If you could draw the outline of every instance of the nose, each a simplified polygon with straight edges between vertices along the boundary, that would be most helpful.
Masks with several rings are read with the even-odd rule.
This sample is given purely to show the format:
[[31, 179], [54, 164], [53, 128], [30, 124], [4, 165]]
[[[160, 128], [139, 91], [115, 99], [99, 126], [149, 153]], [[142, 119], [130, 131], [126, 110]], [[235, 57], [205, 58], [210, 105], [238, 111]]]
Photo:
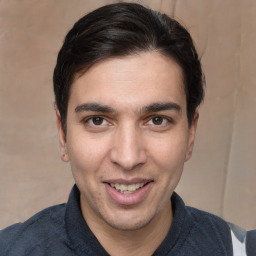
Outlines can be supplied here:
[[113, 146], [110, 153], [110, 158], [113, 163], [116, 164], [125, 170], [132, 170], [136, 168], [136, 167], [145, 163], [147, 158], [146, 149], [142, 138], [140, 133], [136, 127], [130, 126], [126, 126], [118, 129], [115, 133], [114, 137]]

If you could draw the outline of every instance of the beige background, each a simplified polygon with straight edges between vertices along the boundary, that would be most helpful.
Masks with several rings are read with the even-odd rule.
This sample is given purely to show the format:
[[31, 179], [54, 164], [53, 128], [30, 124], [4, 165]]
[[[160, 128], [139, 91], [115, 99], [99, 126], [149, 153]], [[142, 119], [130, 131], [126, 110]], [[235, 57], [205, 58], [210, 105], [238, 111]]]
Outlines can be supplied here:
[[[234, 222], [246, 228], [256, 228], [256, 189], [255, 184], [256, 172], [255, 168], [256, 148], [255, 132], [256, 128], [256, 32], [255, 28], [256, 18], [256, 0], [149, 0], [144, 0], [145, 4], [157, 10], [161, 10], [181, 20], [191, 32], [201, 56], [207, 82], [207, 95], [202, 107], [195, 149], [192, 160], [186, 166], [182, 180], [177, 190], [183, 197], [186, 203], [214, 213], [229, 221]], [[14, 222], [22, 221], [41, 209], [48, 206], [66, 201], [73, 182], [68, 165], [60, 161], [53, 103], [52, 82], [52, 74], [57, 54], [66, 33], [77, 19], [89, 11], [106, 3], [111, 3], [116, 1], [72, 0], [2, 0], [0, 4], [0, 175], [0, 229]]]

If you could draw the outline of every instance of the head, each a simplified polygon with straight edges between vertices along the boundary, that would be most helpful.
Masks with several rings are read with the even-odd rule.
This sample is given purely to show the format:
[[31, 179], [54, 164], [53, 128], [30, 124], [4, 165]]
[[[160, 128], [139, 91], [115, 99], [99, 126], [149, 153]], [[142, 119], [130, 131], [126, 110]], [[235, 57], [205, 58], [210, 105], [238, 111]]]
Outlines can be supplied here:
[[67, 112], [70, 90], [75, 77], [85, 73], [92, 66], [98, 62], [111, 57], [117, 57], [133, 55], [142, 52], [157, 51], [163, 55], [173, 60], [182, 68], [184, 83], [184, 88], [186, 95], [187, 112], [188, 124], [191, 125], [196, 109], [202, 101], [204, 96], [202, 71], [200, 62], [192, 40], [190, 35], [185, 28], [180, 25], [176, 20], [172, 19], [166, 15], [146, 8], [138, 4], [132, 3], [120, 3], [105, 6], [94, 11], [83, 17], [75, 23], [73, 27], [67, 34], [58, 56], [53, 78], [56, 106], [60, 113], [62, 126], [66, 133], [66, 124]]
[[190, 35], [179, 23], [163, 14], [158, 13], [137, 4], [120, 3], [102, 7], [90, 13], [79, 20], [67, 35], [59, 53], [54, 75], [54, 83], [61, 150], [63, 151], [62, 160], [70, 162], [73, 175], [81, 194], [81, 206], [85, 219], [91, 223], [100, 223], [100, 228], [107, 227], [123, 230], [137, 230], [162, 219], [165, 224], [171, 210], [169, 199], [180, 179], [184, 163], [190, 158], [194, 141], [197, 118], [197, 108], [203, 98], [203, 88], [201, 66]]

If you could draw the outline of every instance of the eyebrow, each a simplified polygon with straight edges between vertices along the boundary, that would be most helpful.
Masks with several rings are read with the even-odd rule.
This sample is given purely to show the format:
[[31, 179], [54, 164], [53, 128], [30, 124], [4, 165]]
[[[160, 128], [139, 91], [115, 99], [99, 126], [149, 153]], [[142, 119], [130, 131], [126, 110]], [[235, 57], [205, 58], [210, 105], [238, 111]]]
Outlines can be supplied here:
[[[177, 104], [173, 102], [156, 102], [143, 107], [139, 110], [139, 111], [140, 114], [144, 114], [152, 112], [156, 112], [170, 110], [174, 110], [178, 112], [181, 112], [181, 107]], [[110, 114], [116, 113], [115, 109], [109, 106], [100, 104], [98, 103], [86, 103], [79, 105], [75, 108], [75, 112], [78, 113], [80, 113], [86, 111], [98, 112], [105, 113], [112, 113]]]
[[178, 112], [181, 112], [181, 106], [173, 102], [156, 102], [158, 103], [153, 103], [147, 106], [143, 107], [142, 108], [140, 111], [141, 113], [145, 113], [156, 112], [170, 110], [174, 110]]
[[80, 105], [75, 108], [75, 112], [78, 113], [86, 111], [100, 112], [105, 113], [114, 113], [115, 111], [114, 109], [108, 106], [96, 103], [85, 103]]

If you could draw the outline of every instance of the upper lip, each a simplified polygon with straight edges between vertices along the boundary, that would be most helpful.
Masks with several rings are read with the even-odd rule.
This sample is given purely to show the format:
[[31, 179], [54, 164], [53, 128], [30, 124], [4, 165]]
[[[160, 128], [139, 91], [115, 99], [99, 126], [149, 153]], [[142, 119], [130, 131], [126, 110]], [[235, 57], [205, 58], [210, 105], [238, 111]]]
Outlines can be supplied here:
[[139, 183], [148, 183], [154, 181], [151, 179], [145, 179], [139, 178], [125, 179], [119, 178], [121, 179], [114, 179], [104, 180], [103, 183], [116, 184], [125, 184], [127, 185]]

